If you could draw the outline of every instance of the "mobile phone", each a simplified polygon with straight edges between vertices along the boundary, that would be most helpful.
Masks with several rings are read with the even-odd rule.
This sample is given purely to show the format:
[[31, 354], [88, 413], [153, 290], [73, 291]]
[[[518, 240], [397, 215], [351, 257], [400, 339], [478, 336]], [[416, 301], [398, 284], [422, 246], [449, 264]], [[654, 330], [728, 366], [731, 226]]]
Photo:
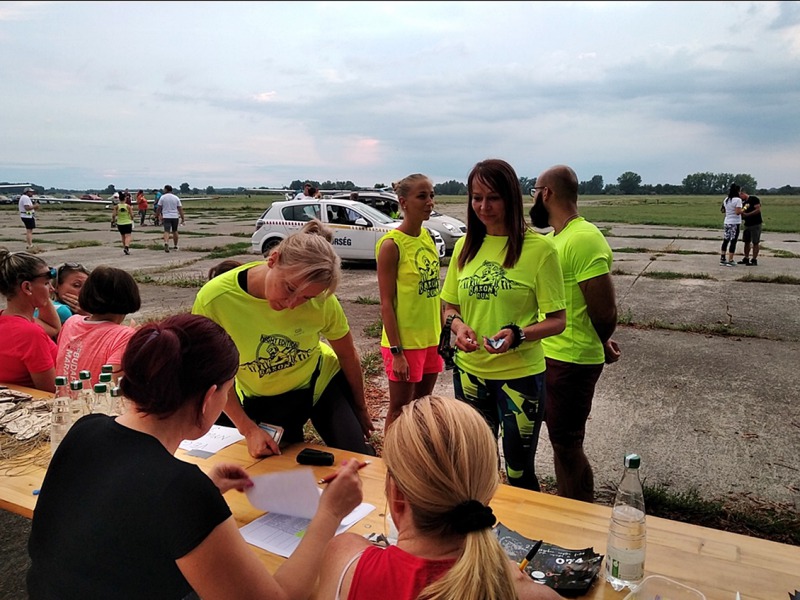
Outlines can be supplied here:
[[276, 443], [280, 443], [284, 431], [283, 427], [262, 422], [258, 424], [258, 426], [269, 433], [273, 438]]
[[297, 455], [296, 459], [299, 464], [321, 466], [330, 466], [334, 464], [334, 455], [329, 452], [321, 451], [309, 448], [305, 448]]
[[498, 349], [502, 347], [505, 341], [504, 337], [496, 340], [485, 336], [484, 337], [485, 342], [494, 349]]

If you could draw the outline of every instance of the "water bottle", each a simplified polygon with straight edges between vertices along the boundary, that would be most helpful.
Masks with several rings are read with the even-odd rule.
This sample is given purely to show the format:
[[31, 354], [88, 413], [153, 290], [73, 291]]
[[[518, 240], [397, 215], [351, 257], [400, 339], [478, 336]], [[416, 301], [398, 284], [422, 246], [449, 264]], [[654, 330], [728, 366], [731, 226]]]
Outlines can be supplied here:
[[122, 415], [125, 411], [124, 403], [124, 399], [122, 395], [120, 387], [112, 387], [110, 391], [112, 407], [112, 414], [117, 415]]
[[84, 398], [82, 394], [83, 388], [83, 382], [80, 380], [73, 380], [70, 384], [69, 402], [72, 418], [72, 423], [74, 423], [84, 415], [88, 413], [89, 408], [85, 404]]
[[108, 387], [106, 383], [98, 383], [94, 385], [94, 401], [92, 409], [92, 413], [97, 413], [110, 415], [112, 413], [111, 398], [108, 391]]
[[638, 471], [641, 460], [637, 454], [627, 454], [624, 459], [625, 471], [616, 493], [610, 523], [605, 562], [605, 578], [617, 592], [626, 587], [632, 588], [644, 578], [644, 569], [646, 546], [646, 534], [645, 511], [643, 490]]
[[109, 364], [103, 364], [101, 368], [101, 374], [109, 373], [107, 374], [113, 374], [113, 365]]
[[59, 376], [55, 378], [56, 391], [54, 399], [52, 403], [50, 435], [51, 455], [54, 454], [58, 446], [61, 442], [72, 424], [72, 418], [67, 385], [67, 378], [63, 376]]

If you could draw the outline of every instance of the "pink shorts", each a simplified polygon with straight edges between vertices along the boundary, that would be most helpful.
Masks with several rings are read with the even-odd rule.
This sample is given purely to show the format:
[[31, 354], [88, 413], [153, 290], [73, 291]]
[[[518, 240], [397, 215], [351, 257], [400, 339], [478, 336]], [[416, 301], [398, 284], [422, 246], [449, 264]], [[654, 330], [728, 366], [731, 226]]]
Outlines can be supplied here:
[[[444, 364], [442, 359], [437, 350], [437, 345], [423, 349], [405, 349], [403, 353], [409, 365], [409, 376], [406, 382], [413, 383], [420, 382], [424, 374], [439, 373], [443, 371]], [[381, 347], [381, 352], [387, 376], [390, 381], [402, 381], [395, 377], [392, 369], [393, 357], [389, 348], [385, 347]]]

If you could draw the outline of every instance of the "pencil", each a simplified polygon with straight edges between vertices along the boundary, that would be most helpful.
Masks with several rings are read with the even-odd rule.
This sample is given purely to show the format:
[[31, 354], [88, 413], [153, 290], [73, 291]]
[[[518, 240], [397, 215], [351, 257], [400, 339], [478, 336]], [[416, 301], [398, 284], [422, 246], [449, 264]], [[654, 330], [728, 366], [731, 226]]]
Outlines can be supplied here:
[[[321, 478], [318, 482], [318, 484], [325, 484], [329, 483], [334, 480], [337, 476], [339, 472]], [[359, 470], [365, 467], [371, 463], [371, 461], [364, 461], [357, 466]]]
[[529, 563], [534, 557], [540, 548], [542, 544], [542, 539], [533, 545], [524, 559], [520, 562], [519, 567], [520, 571], [524, 571], [526, 567]]

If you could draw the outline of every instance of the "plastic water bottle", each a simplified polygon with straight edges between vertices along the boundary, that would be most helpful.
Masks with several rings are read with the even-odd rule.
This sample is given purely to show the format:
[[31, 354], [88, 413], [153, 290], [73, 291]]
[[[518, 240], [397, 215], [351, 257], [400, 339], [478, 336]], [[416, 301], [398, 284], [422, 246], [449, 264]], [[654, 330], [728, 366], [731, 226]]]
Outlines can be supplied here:
[[69, 404], [71, 411], [72, 419], [72, 423], [74, 423], [84, 415], [88, 413], [89, 407], [86, 406], [84, 398], [82, 394], [83, 388], [83, 382], [80, 380], [73, 380], [70, 384]]
[[605, 578], [617, 592], [626, 587], [631, 588], [640, 582], [644, 577], [644, 568], [646, 548], [646, 531], [644, 498], [642, 485], [639, 476], [640, 457], [636, 454], [627, 454], [624, 459], [625, 472], [618, 487], [611, 516], [605, 562]]
[[108, 387], [106, 383], [98, 383], [94, 385], [94, 401], [91, 413], [112, 414], [111, 398], [108, 391]]
[[112, 406], [112, 415], [121, 415], [125, 412], [124, 399], [122, 395], [120, 387], [111, 387], [110, 393]]
[[61, 442], [72, 424], [72, 419], [69, 396], [66, 377], [62, 376], [55, 377], [56, 390], [54, 399], [52, 403], [50, 437], [51, 451], [51, 455], [54, 454], [58, 446]]

